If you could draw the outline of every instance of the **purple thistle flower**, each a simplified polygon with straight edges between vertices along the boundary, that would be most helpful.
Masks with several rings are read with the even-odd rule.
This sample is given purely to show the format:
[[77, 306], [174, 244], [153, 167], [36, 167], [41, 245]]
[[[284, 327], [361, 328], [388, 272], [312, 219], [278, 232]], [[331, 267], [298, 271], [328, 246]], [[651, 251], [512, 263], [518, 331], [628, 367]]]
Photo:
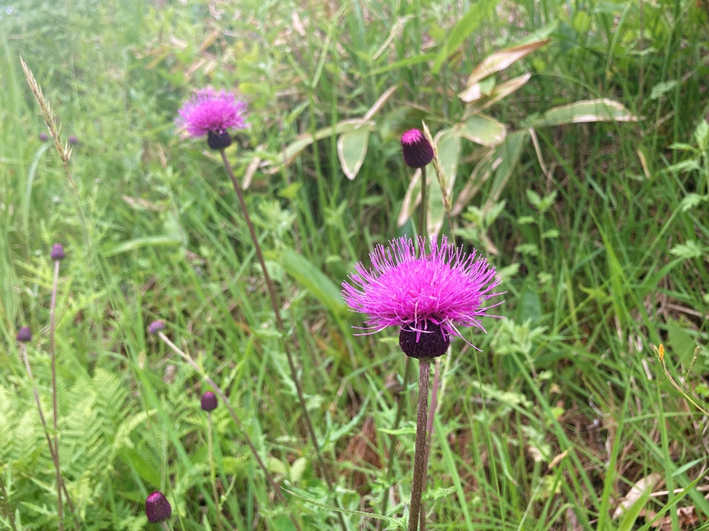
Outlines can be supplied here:
[[158, 320], [151, 322], [148, 328], [148, 330], [149, 334], [153, 335], [165, 329], [165, 325], [163, 321], [161, 320]]
[[216, 395], [212, 392], [207, 391], [202, 395], [201, 400], [201, 409], [205, 411], [210, 412], [216, 409], [218, 405], [218, 401]]
[[434, 154], [434, 150], [430, 143], [425, 137], [421, 131], [417, 129], [412, 129], [405, 132], [401, 138], [402, 151], [404, 160], [407, 165], [412, 168], [421, 168], [427, 165], [433, 160]]
[[172, 510], [171, 506], [166, 497], [160, 492], [152, 492], [146, 499], [145, 505], [147, 518], [150, 523], [159, 523], [167, 520], [171, 516]]
[[[367, 269], [361, 262], [355, 265], [356, 271], [342, 284], [344, 300], [352, 310], [366, 315], [367, 334], [375, 333], [391, 326], [400, 327], [399, 345], [408, 356], [419, 358], [431, 358], [444, 354], [449, 346], [451, 337], [460, 336], [459, 327], [476, 327], [485, 331], [480, 322], [481, 316], [498, 317], [486, 314], [487, 310], [502, 303], [483, 307], [484, 302], [499, 294], [492, 291], [500, 284], [495, 268], [484, 259], [448, 244], [445, 235], [439, 246], [435, 240], [430, 243], [430, 254], [418, 258], [413, 240], [403, 237], [390, 242], [388, 248], [380, 245], [369, 255], [374, 269]], [[424, 249], [425, 240], [419, 237], [419, 248]]]
[[224, 149], [231, 144], [231, 138], [228, 132], [229, 129], [243, 129], [247, 126], [245, 121], [246, 103], [237, 98], [235, 94], [222, 90], [216, 92], [213, 88], [209, 87], [198, 91], [186, 102], [178, 112], [179, 116], [176, 121], [176, 125], [185, 129], [189, 136], [197, 138], [207, 136], [209, 147], [216, 150]]
[[18, 342], [30, 342], [32, 339], [32, 335], [31, 331], [29, 327], [21, 327], [17, 333], [17, 334], [16, 338]]
[[50, 256], [52, 260], [56, 261], [60, 261], [64, 259], [65, 257], [65, 252], [63, 247], [62, 244], [54, 244], [50, 253]]

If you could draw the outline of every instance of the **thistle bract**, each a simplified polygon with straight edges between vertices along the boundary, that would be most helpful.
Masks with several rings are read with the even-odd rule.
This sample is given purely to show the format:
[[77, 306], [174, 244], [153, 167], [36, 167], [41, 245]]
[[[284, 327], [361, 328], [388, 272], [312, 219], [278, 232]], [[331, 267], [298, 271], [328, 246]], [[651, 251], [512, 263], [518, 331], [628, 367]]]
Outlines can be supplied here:
[[427, 165], [433, 160], [434, 154], [434, 150], [430, 143], [425, 137], [421, 131], [417, 129], [411, 129], [403, 134], [401, 138], [402, 151], [404, 160], [409, 167], [416, 168], [421, 168]]
[[[343, 284], [342, 293], [345, 301], [352, 310], [366, 315], [365, 334], [376, 333], [388, 327], [399, 327], [399, 345], [407, 355], [418, 358], [429, 358], [442, 355], [448, 348], [451, 337], [461, 336], [459, 327], [476, 327], [485, 331], [479, 320], [484, 316], [495, 317], [486, 311], [501, 303], [486, 305], [487, 300], [499, 294], [493, 291], [499, 284], [495, 268], [483, 258], [448, 244], [445, 236], [439, 244], [432, 240], [429, 254], [418, 257], [413, 240], [403, 237], [390, 242], [387, 248], [379, 244], [371, 254], [372, 268], [368, 269], [361, 263], [356, 264], [354, 273]], [[425, 239], [419, 238], [419, 249], [425, 249]]]
[[245, 117], [246, 113], [246, 104], [232, 93], [222, 90], [217, 92], [213, 88], [209, 87], [198, 91], [185, 103], [179, 111], [179, 116], [176, 121], [177, 125], [185, 129], [189, 136], [197, 138], [207, 136], [210, 149], [223, 149], [231, 145], [231, 138], [228, 132], [231, 129], [242, 129], [246, 127]]
[[172, 510], [170, 504], [165, 496], [160, 492], [152, 492], [146, 499], [145, 506], [147, 519], [151, 523], [159, 523], [167, 520], [171, 515]]
[[216, 409], [218, 405], [218, 401], [216, 395], [212, 392], [207, 391], [203, 394], [201, 398], [201, 409], [205, 411], [210, 412]]
[[63, 246], [60, 244], [54, 244], [50, 253], [50, 256], [52, 260], [59, 261], [63, 260], [65, 257], [65, 252]]
[[31, 331], [29, 327], [22, 327], [18, 330], [16, 338], [18, 342], [30, 342], [32, 339], [32, 335]]

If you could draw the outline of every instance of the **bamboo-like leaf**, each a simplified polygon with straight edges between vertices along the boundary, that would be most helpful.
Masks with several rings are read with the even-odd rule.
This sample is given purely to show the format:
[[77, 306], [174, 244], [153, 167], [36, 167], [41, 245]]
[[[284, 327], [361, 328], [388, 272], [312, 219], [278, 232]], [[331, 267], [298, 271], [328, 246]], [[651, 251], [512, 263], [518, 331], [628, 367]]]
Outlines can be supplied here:
[[523, 86], [531, 77], [531, 73], [528, 73], [495, 86], [488, 97], [488, 98], [481, 102], [475, 106], [475, 112], [479, 112], [489, 107], [495, 103], [508, 96]]
[[473, 71], [465, 84], [469, 87], [493, 73], [500, 71], [505, 69], [514, 63], [548, 43], [550, 39], [542, 39], [526, 44], [520, 45], [495, 52], [484, 59]]
[[364, 161], [367, 151], [368, 146], [369, 130], [364, 127], [345, 133], [339, 137], [337, 144], [338, 155], [343, 171], [349, 180], [353, 180], [358, 173]]
[[463, 137], [473, 142], [486, 146], [494, 146], [501, 143], [504, 139], [506, 135], [506, 129], [505, 125], [488, 116], [482, 115], [473, 115], [465, 122], [459, 130], [459, 134]]
[[477, 193], [484, 183], [488, 180], [495, 168], [493, 165], [494, 159], [495, 149], [490, 149], [488, 153], [480, 160], [473, 170], [468, 181], [456, 198], [451, 211], [452, 216], [459, 215]]
[[550, 126], [576, 123], [610, 121], [618, 121], [622, 122], [637, 121], [637, 117], [635, 116], [619, 102], [607, 99], [596, 99], [579, 101], [574, 103], [553, 108], [548, 111], [533, 124], [536, 126]]
[[305, 258], [293, 250], [286, 247], [281, 254], [281, 262], [284, 270], [334, 314], [340, 314], [344, 312], [346, 308], [339, 289], [326, 275]]
[[504, 142], [497, 147], [493, 156], [493, 164], [495, 167], [495, 177], [492, 184], [489, 195], [484, 208], [486, 210], [492, 206], [499, 198], [511, 176], [514, 168], [517, 164], [528, 138], [528, 130], [522, 130], [507, 135]]

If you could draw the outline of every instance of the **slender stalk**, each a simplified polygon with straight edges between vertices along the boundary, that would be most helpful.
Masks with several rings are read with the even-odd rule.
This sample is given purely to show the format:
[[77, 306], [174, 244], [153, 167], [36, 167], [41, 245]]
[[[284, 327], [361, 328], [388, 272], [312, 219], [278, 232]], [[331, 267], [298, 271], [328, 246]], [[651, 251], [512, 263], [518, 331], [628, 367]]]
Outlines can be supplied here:
[[[410, 375], [410, 358], [406, 356], [404, 371], [403, 390], [397, 394], [396, 410], [394, 423], [392, 429], [394, 431], [398, 430], [402, 418], [404, 398], [408, 387]], [[386, 483], [389, 484], [391, 480], [391, 476], [393, 472], [395, 457], [395, 452], [397, 439], [396, 435], [390, 434], [389, 456], [386, 474]], [[389, 490], [388, 487], [383, 493], [381, 505], [381, 514], [386, 516], [389, 498], [388, 494]], [[383, 520], [378, 520], [378, 528], [381, 528]]]
[[[43, 426], [45, 435], [52, 459], [56, 470], [60, 468], [55, 452], [55, 448], [49, 434], [50, 433], [43, 413], [39, 396], [34, 380], [33, 374], [27, 353], [25, 345], [21, 343], [20, 346], [22, 358], [31, 384], [37, 407], [40, 420]], [[78, 528], [79, 524], [72, 500], [66, 488], [66, 485], [62, 478], [61, 484], [63, 492], [70, 510], [76, 522]]]
[[[431, 393], [431, 400], [428, 412], [427, 429], [427, 434], [424, 463], [423, 488], [425, 491], [427, 479], [427, 471], [434, 425], [433, 424], [437, 407], [437, 399], [440, 380], [440, 366], [439, 359], [436, 359], [436, 364], [433, 385]], [[425, 516], [425, 504], [422, 500], [421, 505], [419, 523], [419, 531], [426, 531]]]
[[[419, 224], [418, 231], [420, 236], [425, 238], [427, 230], [427, 218], [426, 214], [427, 210], [427, 198], [426, 194], [427, 190], [427, 185], [426, 166], [421, 167], [421, 202], [419, 210]], [[424, 253], [424, 250], [421, 250], [422, 254]]]
[[161, 526], [164, 531], [173, 531], [173, 528], [171, 524], [168, 524], [168, 522], [161, 522]]
[[212, 412], [208, 411], [208, 450], [210, 466], [210, 471], [212, 486], [218, 528], [220, 531], [223, 529], [221, 519], [219, 498], [216, 486], [216, 477], [214, 460], [213, 449], [213, 433]]
[[59, 531], [63, 531], [64, 527], [63, 521], [62, 482], [60, 468], [60, 460], [58, 442], [58, 418], [57, 395], [56, 370], [55, 337], [55, 314], [60, 264], [60, 260], [55, 260], [54, 276], [50, 310], [50, 350], [51, 362], [52, 384], [53, 425], [54, 429], [54, 448], [56, 475], [58, 507]]
[[[194, 360], [180, 349], [171, 341], [165, 335], [162, 331], [158, 331], [158, 336], [171, 350], [177, 354], [191, 366], [211, 386], [221, 399], [250, 449], [260, 468], [279, 499], [284, 505], [288, 505], [279, 487], [273, 479], [266, 466], [236, 413], [232, 407], [228, 398], [218, 385], [207, 375], [201, 369]], [[291, 520], [298, 530], [303, 531], [293, 514], [291, 512], [290, 516]]]
[[[330, 473], [325, 464], [320, 447], [310, 417], [305, 400], [301, 382], [298, 376], [297, 369], [286, 336], [285, 326], [281, 316], [279, 299], [267, 269], [261, 247], [247, 209], [243, 194], [226, 155], [225, 150], [220, 150], [223, 162], [239, 201], [262, 271], [268, 289], [270, 301], [275, 314], [276, 322], [282, 340], [283, 346], [288, 362], [292, 379], [295, 385], [300, 406], [307, 430], [315, 451], [319, 467], [329, 489], [333, 496], [333, 500], [337, 508], [341, 509]], [[343, 531], [347, 531], [347, 526], [341, 513], [338, 510], [337, 515], [339, 523]]]
[[8, 493], [3, 480], [2, 475], [0, 475], [0, 494], [2, 492], [3, 500], [2, 506], [7, 510], [7, 518], [11, 526], [13, 531], [17, 531], [14, 519], [10, 506]]
[[408, 531], [417, 531], [418, 529], [420, 507], [423, 490], [423, 480], [425, 469], [426, 437], [428, 405], [428, 395], [430, 368], [430, 362], [421, 358], [419, 369], [419, 392], [417, 412], [417, 425], [414, 466], [413, 475], [409, 522], [408, 523]]

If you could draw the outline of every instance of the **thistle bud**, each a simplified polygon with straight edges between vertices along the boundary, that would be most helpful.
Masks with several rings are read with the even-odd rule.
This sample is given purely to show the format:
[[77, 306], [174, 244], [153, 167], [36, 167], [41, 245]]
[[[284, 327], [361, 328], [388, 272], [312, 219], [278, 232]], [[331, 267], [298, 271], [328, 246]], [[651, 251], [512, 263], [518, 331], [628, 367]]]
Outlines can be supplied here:
[[160, 523], [165, 521], [170, 518], [172, 510], [171, 506], [166, 497], [160, 492], [152, 492], [146, 499], [145, 508], [146, 506], [146, 514], [147, 518], [150, 523]]
[[21, 327], [17, 333], [17, 334], [16, 338], [18, 342], [30, 342], [32, 339], [32, 335], [31, 331], [29, 327]]
[[218, 401], [216, 395], [212, 392], [207, 391], [203, 394], [201, 398], [201, 409], [205, 411], [210, 412], [216, 409], [218, 405]]
[[232, 138], [228, 132], [219, 133], [211, 131], [209, 131], [207, 141], [209, 147], [213, 150], [220, 150], [224, 149], [228, 147], [232, 144]]
[[49, 140], [49, 136], [47, 133], [41, 132], [43, 133], [39, 133], [39, 139], [41, 142], [45, 142]]
[[430, 359], [441, 356], [446, 353], [450, 345], [450, 338], [445, 334], [440, 326], [430, 321], [425, 321], [417, 325], [409, 324], [402, 326], [400, 331], [399, 342], [400, 347], [405, 354], [411, 357], [419, 359]]
[[421, 168], [432, 162], [434, 155], [434, 151], [431, 145], [420, 130], [416, 129], [411, 129], [403, 134], [401, 138], [401, 142], [404, 161], [410, 168]]
[[148, 328], [148, 332], [153, 335], [165, 329], [165, 325], [163, 321], [161, 320], [157, 320], [150, 323], [150, 324]]
[[64, 259], [65, 258], [65, 254], [63, 246], [60, 244], [54, 244], [51, 251], [50, 256], [52, 260], [56, 261], [60, 261]]
[[79, 143], [79, 142], [78, 138], [74, 135], [70, 135], [68, 139], [69, 144], [74, 145], [78, 145]]

